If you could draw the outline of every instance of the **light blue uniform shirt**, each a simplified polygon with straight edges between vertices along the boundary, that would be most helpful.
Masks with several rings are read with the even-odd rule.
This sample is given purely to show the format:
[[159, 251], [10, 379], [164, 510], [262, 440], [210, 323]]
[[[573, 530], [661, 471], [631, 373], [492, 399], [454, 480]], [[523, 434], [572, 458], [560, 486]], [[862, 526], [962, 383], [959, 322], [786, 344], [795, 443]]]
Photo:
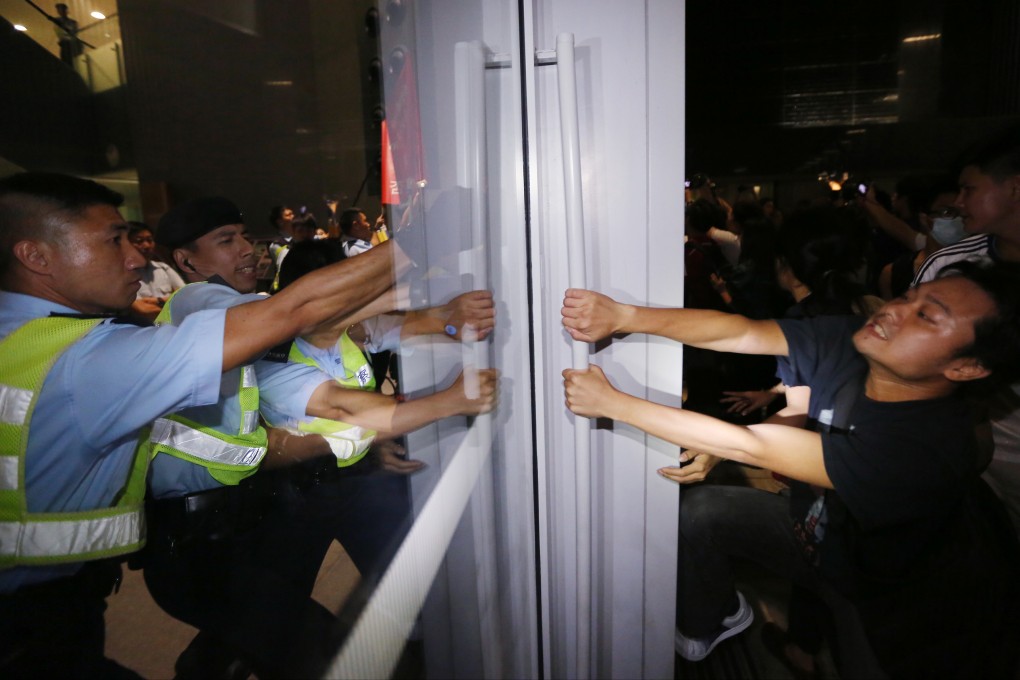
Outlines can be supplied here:
[[[261, 406], [299, 417], [304, 415], [308, 403], [315, 389], [331, 378], [311, 366], [260, 360], [254, 363]], [[171, 498], [220, 487], [222, 484], [211, 476], [204, 466], [161, 453], [154, 458], [150, 471], [149, 488], [154, 498]], [[224, 309], [250, 302], [265, 301], [265, 297], [253, 294], [244, 295], [227, 286], [214, 283], [188, 285], [169, 300], [172, 323], [180, 324], [192, 315], [208, 309]], [[240, 367], [222, 374], [219, 386], [219, 400], [212, 405], [178, 410], [179, 415], [226, 434], [233, 435], [239, 431], [241, 410], [239, 405]]]
[[[338, 341], [327, 348], [319, 348], [309, 343], [302, 338], [296, 338], [294, 342], [303, 355], [315, 363], [329, 378], [339, 381], [348, 379], [366, 363], [371, 363], [365, 358], [358, 366], [345, 366]], [[400, 349], [400, 335], [403, 325], [403, 318], [399, 315], [383, 314], [363, 322], [367, 337], [364, 349], [369, 352], [396, 351]], [[304, 412], [286, 411], [279, 409], [275, 401], [271, 400], [262, 404], [260, 409], [266, 421], [275, 427], [284, 427], [296, 430], [301, 422], [310, 423], [315, 419], [306, 416]]]
[[[25, 461], [26, 499], [30, 512], [69, 512], [109, 507], [126, 483], [134, 459], [141, 430], [162, 414], [190, 406], [215, 402], [218, 397], [222, 364], [222, 343], [225, 313], [219, 309], [195, 315], [180, 327], [153, 328], [103, 322], [66, 350], [58, 359], [42, 385], [31, 422]], [[31, 320], [49, 316], [51, 312], [73, 314], [75, 310], [29, 295], [0, 292], [0, 338], [4, 338]], [[0, 592], [10, 592], [26, 584], [50, 580], [75, 573], [82, 563], [21, 567], [0, 570]]]

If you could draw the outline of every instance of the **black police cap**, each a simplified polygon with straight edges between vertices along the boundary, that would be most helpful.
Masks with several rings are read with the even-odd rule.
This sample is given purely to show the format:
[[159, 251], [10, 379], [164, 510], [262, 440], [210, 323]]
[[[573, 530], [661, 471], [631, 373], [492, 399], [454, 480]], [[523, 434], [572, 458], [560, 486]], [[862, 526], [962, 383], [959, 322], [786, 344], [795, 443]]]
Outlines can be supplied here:
[[163, 215], [159, 222], [155, 238], [157, 243], [171, 249], [181, 247], [222, 226], [233, 224], [243, 224], [243, 217], [237, 206], [226, 198], [218, 197], [205, 197], [191, 200], [176, 206]]

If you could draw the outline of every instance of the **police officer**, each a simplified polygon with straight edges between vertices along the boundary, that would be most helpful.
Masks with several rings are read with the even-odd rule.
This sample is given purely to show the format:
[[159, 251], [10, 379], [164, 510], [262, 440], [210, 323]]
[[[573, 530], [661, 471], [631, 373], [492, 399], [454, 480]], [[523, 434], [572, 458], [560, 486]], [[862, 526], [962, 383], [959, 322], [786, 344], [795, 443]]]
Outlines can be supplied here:
[[[286, 362], [286, 352], [278, 364], [270, 357], [223, 375], [218, 404], [174, 413], [157, 420], [148, 443], [154, 456], [150, 481], [152, 534], [145, 569], [146, 582], [155, 600], [170, 614], [197, 627], [224, 649], [234, 650], [261, 675], [314, 674], [316, 667], [332, 650], [326, 636], [331, 616], [282, 574], [259, 559], [264, 515], [270, 511], [268, 492], [254, 474], [259, 468], [333, 453], [324, 438], [282, 435], [274, 441], [258, 421], [263, 401], [286, 414], [350, 419], [374, 430], [419, 426], [439, 416], [485, 411], [492, 407], [492, 376], [482, 375], [483, 398], [467, 400], [460, 384], [412, 404], [397, 405], [391, 397], [344, 388], [314, 366]], [[179, 324], [200, 311], [265, 301], [252, 293], [256, 285], [252, 244], [246, 239], [243, 218], [236, 206], [225, 198], [207, 197], [180, 204], [162, 218], [155, 238], [169, 249], [190, 283], [170, 298], [156, 322]], [[198, 664], [197, 674], [208, 675], [231, 659], [203, 653], [212, 665]], [[286, 533], [267, 552], [285, 555], [298, 548]], [[177, 667], [198, 653], [194, 644]]]
[[0, 180], [0, 386], [0, 673], [4, 676], [108, 677], [126, 671], [103, 657], [105, 599], [119, 579], [119, 567], [113, 560], [140, 547], [144, 539], [141, 507], [147, 459], [138, 452], [139, 435], [161, 414], [218, 401], [221, 375], [307, 328], [357, 307], [366, 290], [385, 291], [395, 274], [412, 266], [398, 246], [378, 257], [343, 263], [268, 302], [197, 313], [178, 326], [143, 328], [117, 323], [106, 315], [128, 308], [134, 299], [144, 259], [126, 237], [128, 227], [117, 210], [123, 197], [93, 182], [51, 173], [23, 173]]

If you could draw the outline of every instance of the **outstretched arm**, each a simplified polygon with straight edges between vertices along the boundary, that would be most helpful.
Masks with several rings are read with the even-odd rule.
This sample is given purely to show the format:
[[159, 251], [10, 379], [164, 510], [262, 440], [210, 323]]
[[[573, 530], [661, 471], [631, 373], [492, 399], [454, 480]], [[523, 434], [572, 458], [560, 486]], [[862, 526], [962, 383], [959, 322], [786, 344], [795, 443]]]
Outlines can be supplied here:
[[772, 320], [758, 321], [737, 315], [698, 309], [655, 308], [623, 304], [601, 294], [581, 289], [570, 289], [566, 291], [562, 312], [563, 323], [573, 339], [588, 342], [594, 342], [613, 334], [638, 332], [662, 336], [693, 346], [712, 350], [737, 353], [785, 356], [788, 352], [787, 342], [778, 324]]
[[865, 197], [859, 198], [859, 202], [874, 221], [876, 225], [906, 248], [913, 252], [924, 246], [924, 235], [919, 233], [903, 220], [887, 210], [877, 200], [875, 186], [871, 185]]
[[395, 243], [388, 242], [354, 258], [350, 258], [310, 273], [270, 298], [233, 307], [227, 310], [223, 342], [223, 371], [248, 363], [261, 353], [284, 341], [302, 334], [327, 321], [340, 318], [360, 308], [365, 301], [376, 298], [392, 285], [395, 278], [411, 267], [412, 263]]
[[445, 304], [421, 310], [414, 310], [407, 312], [401, 335], [403, 339], [414, 335], [445, 334], [460, 341], [462, 329], [469, 324], [474, 327], [478, 340], [483, 340], [492, 332], [495, 320], [495, 309], [492, 292], [484, 290], [474, 290], [457, 296]]
[[479, 396], [473, 400], [465, 394], [462, 374], [450, 387], [430, 395], [398, 404], [396, 399], [378, 393], [346, 388], [333, 381], [324, 382], [313, 393], [306, 409], [307, 415], [343, 422], [375, 430], [380, 436], [389, 437], [399, 436], [440, 419], [456, 415], [475, 415], [489, 412], [495, 407], [497, 399], [498, 377], [495, 369], [479, 370]]
[[798, 428], [781, 425], [761, 424], [747, 427], [735, 425], [701, 414], [657, 404], [625, 394], [613, 388], [602, 371], [595, 365], [584, 371], [568, 369], [563, 372], [567, 406], [574, 413], [588, 417], [606, 417], [621, 421], [673, 443], [724, 458], [765, 468], [791, 478], [827, 488], [833, 488], [824, 466], [820, 434]]
[[[704, 481], [707, 476], [723, 458], [691, 448], [680, 452], [679, 461], [688, 465], [667, 467], [658, 470], [663, 476], [676, 482], [686, 484]], [[779, 383], [787, 397], [787, 405], [761, 423], [803, 428], [806, 422], [811, 388], [804, 386], [788, 387]], [[733, 395], [742, 393], [728, 392]]]

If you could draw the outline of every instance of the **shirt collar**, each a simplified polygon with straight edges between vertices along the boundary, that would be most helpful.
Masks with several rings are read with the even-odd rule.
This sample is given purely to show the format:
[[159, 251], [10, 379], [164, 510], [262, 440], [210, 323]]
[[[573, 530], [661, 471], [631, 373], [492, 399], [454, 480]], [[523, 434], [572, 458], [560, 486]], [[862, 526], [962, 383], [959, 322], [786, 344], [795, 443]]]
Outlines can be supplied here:
[[65, 314], [75, 314], [79, 311], [46, 299], [24, 294], [4, 291], [0, 291], [0, 310], [13, 315], [26, 318], [38, 318], [48, 316], [52, 313]]

